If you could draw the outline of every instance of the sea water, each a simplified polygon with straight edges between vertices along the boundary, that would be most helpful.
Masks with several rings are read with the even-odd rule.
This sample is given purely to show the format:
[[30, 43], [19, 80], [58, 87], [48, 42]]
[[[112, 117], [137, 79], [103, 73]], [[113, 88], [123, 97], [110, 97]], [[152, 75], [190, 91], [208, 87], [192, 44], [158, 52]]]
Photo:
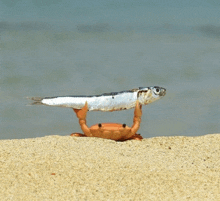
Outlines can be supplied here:
[[[220, 4], [216, 1], [142, 1], [101, 1], [97, 0], [89, 1], [46, 1], [1, 1], [0, 7], [0, 139], [30, 138], [51, 135], [68, 135], [74, 132], [81, 132], [75, 113], [69, 108], [65, 108], [41, 106], [28, 106], [30, 102], [25, 97], [37, 97], [75, 95], [95, 95], [110, 92], [115, 92], [139, 87], [160, 86], [167, 89], [167, 95], [157, 102], [144, 106], [141, 126], [138, 132], [144, 137], [169, 136], [198, 136], [206, 134], [220, 132]], [[130, 127], [133, 122], [133, 109], [129, 110], [113, 112], [88, 112], [87, 121], [89, 126], [97, 123], [108, 122], [125, 123]]]

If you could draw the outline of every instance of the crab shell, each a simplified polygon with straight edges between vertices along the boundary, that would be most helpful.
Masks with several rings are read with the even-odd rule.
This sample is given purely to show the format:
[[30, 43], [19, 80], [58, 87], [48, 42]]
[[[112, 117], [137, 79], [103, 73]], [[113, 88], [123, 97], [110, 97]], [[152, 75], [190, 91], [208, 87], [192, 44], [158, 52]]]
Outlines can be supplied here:
[[139, 104], [139, 101], [136, 101], [136, 104], [134, 112], [133, 124], [131, 128], [125, 125], [127, 124], [109, 123], [102, 123], [96, 124], [92, 126], [89, 128], [86, 124], [86, 116], [88, 108], [87, 107], [87, 101], [85, 104], [83, 108], [81, 109], [73, 109], [76, 114], [77, 118], [79, 119], [79, 123], [84, 134], [76, 133], [71, 134], [71, 136], [86, 137], [96, 137], [115, 140], [118, 141], [123, 141], [133, 139], [139, 140], [143, 139], [141, 135], [135, 133], [139, 130], [140, 125], [142, 112], [141, 109], [141, 104]]

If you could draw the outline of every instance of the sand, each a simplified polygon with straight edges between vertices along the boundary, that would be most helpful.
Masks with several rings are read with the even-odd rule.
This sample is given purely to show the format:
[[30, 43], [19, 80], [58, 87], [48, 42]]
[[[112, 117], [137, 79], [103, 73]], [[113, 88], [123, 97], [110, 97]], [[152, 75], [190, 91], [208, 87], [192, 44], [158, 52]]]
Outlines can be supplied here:
[[199, 137], [159, 137], [135, 141], [118, 142], [97, 138], [84, 138], [65, 136], [49, 136], [38, 138], [15, 140], [0, 140], [0, 200], [54, 200], [144, 200], [220, 200], [220, 134], [213, 134]]

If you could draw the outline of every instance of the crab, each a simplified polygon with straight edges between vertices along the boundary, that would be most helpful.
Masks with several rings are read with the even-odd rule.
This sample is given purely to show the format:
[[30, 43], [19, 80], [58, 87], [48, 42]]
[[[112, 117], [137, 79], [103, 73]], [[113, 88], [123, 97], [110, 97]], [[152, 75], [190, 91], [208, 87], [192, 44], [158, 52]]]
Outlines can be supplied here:
[[102, 123], [96, 124], [92, 126], [89, 128], [86, 124], [86, 117], [88, 109], [88, 106], [87, 101], [82, 109], [73, 109], [76, 114], [77, 118], [79, 119], [79, 123], [84, 134], [78, 133], [72, 133], [71, 136], [82, 137], [96, 137], [114, 140], [117, 141], [122, 141], [134, 139], [135, 140], [140, 140], [144, 138], [139, 134], [136, 134], [140, 126], [142, 113], [142, 106], [137, 99], [136, 104], [136, 106], [135, 104], [133, 123], [132, 127], [128, 127], [126, 124], [112, 123]]

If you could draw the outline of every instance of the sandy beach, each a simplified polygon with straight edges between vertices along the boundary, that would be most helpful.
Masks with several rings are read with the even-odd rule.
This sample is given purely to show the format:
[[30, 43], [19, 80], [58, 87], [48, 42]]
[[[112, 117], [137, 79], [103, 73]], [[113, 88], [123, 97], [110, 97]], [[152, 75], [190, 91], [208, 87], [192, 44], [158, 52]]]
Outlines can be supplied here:
[[220, 134], [211, 134], [198, 137], [158, 137], [136, 141], [117, 142], [98, 138], [84, 138], [65, 136], [48, 136], [40, 138], [23, 139], [15, 140], [0, 140], [0, 200], [108, 200], [220, 200]]

